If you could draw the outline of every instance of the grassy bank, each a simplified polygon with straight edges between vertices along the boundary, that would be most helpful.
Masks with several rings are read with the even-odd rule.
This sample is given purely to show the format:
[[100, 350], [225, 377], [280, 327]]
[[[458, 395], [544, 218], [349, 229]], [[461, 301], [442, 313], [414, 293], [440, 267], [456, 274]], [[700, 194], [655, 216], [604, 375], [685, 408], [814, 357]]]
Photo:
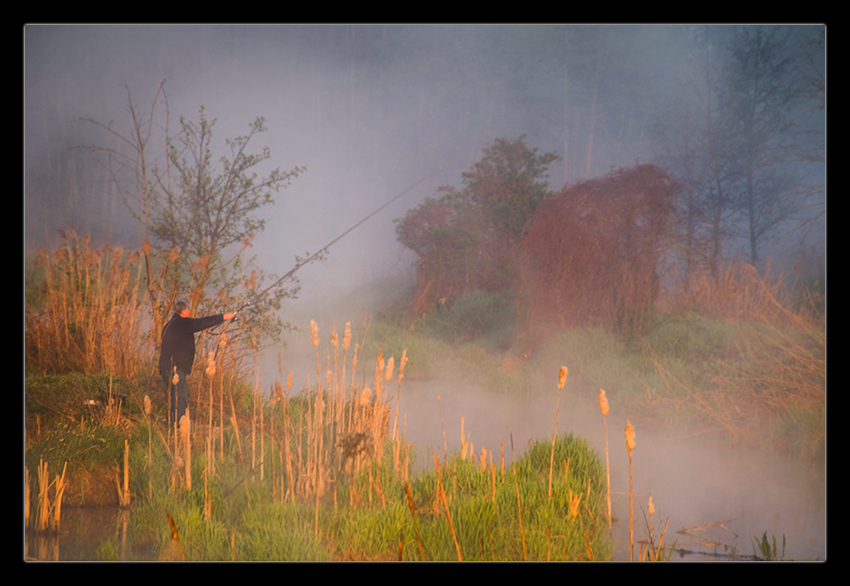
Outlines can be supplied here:
[[[140, 384], [112, 379], [104, 375], [32, 376], [27, 381], [26, 467], [29, 475], [27, 509], [35, 519], [45, 506], [52, 522], [31, 531], [61, 532], [61, 506], [119, 504], [132, 511], [123, 539], [109, 539], [98, 546], [97, 559], [270, 560], [545, 560], [611, 559], [604, 501], [606, 486], [603, 462], [583, 439], [568, 435], [538, 442], [520, 459], [506, 465], [503, 453], [462, 451], [437, 457], [419, 474], [411, 476], [410, 444], [405, 442], [403, 416], [398, 420], [392, 403], [403, 383], [406, 353], [397, 366], [379, 356], [368, 382], [344, 383], [341, 348], [327, 364], [317, 360], [317, 372], [325, 374], [317, 384], [294, 394], [289, 383], [278, 380], [264, 396], [209, 369], [193, 386], [194, 417], [190, 429], [172, 429], [162, 417], [166, 406]], [[48, 479], [62, 469], [62, 494]], [[35, 478], [43, 465], [47, 474]], [[353, 370], [358, 358], [349, 357]]]

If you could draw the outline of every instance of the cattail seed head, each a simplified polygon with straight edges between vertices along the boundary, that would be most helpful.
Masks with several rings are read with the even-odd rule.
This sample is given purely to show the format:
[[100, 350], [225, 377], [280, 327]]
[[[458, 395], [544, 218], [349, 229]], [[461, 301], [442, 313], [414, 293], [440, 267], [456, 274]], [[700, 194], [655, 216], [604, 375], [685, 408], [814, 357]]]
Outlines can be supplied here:
[[566, 366], [562, 366], [560, 370], [559, 377], [559, 382], [558, 386], [559, 390], [563, 389], [568, 372], [568, 370]]
[[408, 359], [406, 355], [406, 348], [404, 348], [402, 356], [400, 361], [399, 376], [399, 382], [403, 378], [405, 366]]
[[332, 332], [331, 341], [332, 345], [334, 348], [338, 348], [338, 336], [334, 325]]
[[318, 348], [319, 342], [317, 325], [315, 321], [311, 319], [311, 338], [314, 348]]
[[283, 393], [283, 389], [279, 382], [280, 381], [275, 381], [275, 394], [276, 392], [278, 402], [283, 403], [283, 399], [284, 397]]
[[635, 445], [635, 434], [634, 429], [632, 425], [628, 419], [627, 425], [625, 431], [626, 443], [628, 451], [630, 452], [634, 449]]
[[189, 419], [186, 415], [180, 416], [179, 425], [179, 431], [181, 438], [185, 439], [185, 438], [189, 437], [190, 431], [190, 423]]
[[376, 377], [375, 388], [376, 396], [380, 396], [381, 392], [381, 383], [384, 371], [384, 366], [385, 364], [383, 356], [382, 349], [379, 349], [379, 353], [377, 361], [376, 373]]
[[349, 348], [351, 337], [350, 322], [347, 322], [345, 328], [344, 336], [343, 341], [343, 349], [346, 350]]
[[371, 392], [369, 388], [367, 387], [366, 387], [361, 394], [360, 401], [361, 406], [365, 406], [367, 405], [369, 401], [371, 396]]
[[146, 415], [150, 415], [151, 414], [152, 404], [151, 406], [151, 401], [148, 395], [144, 395], [144, 410]]
[[213, 351], [208, 353], [208, 365], [206, 371], [207, 375], [212, 376], [216, 373], [216, 365]]
[[227, 339], [226, 334], [223, 330], [220, 336], [219, 345], [220, 348], [225, 348], [227, 344]]
[[292, 382], [293, 374], [292, 369], [290, 368], [288, 373], [286, 389], [288, 394], [292, 387]]
[[648, 507], [648, 512], [651, 517], [654, 513], [655, 511], [653, 504], [652, 497], [652, 495], [649, 496]]
[[391, 356], [387, 362], [386, 367], [385, 376], [385, 380], [389, 381], [392, 379], [394, 366], [394, 357]]
[[177, 385], [180, 379], [175, 366], [173, 369], [174, 375], [173, 373], [172, 383], [173, 385]]
[[600, 410], [604, 417], [608, 415], [609, 409], [609, 405], [607, 400], [606, 395], [604, 390], [600, 389], [599, 396], [599, 400]]

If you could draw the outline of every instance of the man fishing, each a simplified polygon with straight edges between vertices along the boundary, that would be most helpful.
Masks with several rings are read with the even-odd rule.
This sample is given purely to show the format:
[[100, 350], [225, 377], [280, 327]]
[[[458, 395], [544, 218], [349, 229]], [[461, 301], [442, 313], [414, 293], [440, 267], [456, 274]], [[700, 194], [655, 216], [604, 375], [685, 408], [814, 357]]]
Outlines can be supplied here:
[[236, 313], [226, 313], [200, 318], [191, 318], [188, 303], [179, 300], [174, 307], [172, 317], [163, 329], [159, 367], [160, 373], [166, 384], [170, 401], [169, 420], [171, 424], [178, 421], [181, 416], [186, 413], [189, 401], [187, 379], [192, 369], [195, 353], [195, 333], [207, 329], [234, 318]]

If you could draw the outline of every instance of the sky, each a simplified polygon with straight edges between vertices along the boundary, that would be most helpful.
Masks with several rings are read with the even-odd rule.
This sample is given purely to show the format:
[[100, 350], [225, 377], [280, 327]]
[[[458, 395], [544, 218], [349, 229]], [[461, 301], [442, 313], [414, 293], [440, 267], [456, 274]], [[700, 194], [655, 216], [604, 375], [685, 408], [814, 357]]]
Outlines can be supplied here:
[[[25, 244], [32, 247], [72, 224], [80, 231], [103, 232], [106, 239], [124, 239], [136, 229], [113, 193], [108, 204], [101, 203], [109, 178], [93, 169], [91, 154], [73, 146], [109, 144], [107, 134], [78, 120], [89, 118], [125, 133], [130, 127], [127, 88], [137, 108], [164, 126], [164, 102], [154, 102], [155, 91], [164, 81], [171, 133], [182, 116], [196, 120], [200, 106], [215, 120], [216, 145], [224, 152], [224, 139], [245, 133], [255, 117], [264, 116], [268, 130], [251, 141], [255, 153], [268, 146], [272, 157], [259, 170], [308, 168], [276, 197], [276, 204], [260, 210], [267, 226], [253, 247], [261, 269], [281, 275], [294, 266], [294, 255], [315, 252], [387, 201], [415, 184], [415, 188], [338, 243], [325, 262], [298, 271], [303, 285], [314, 281], [314, 289], [342, 290], [409, 267], [414, 259], [396, 242], [393, 221], [444, 185], [460, 186], [460, 177], [495, 139], [525, 137], [528, 146], [563, 157], [549, 168], [552, 188], [653, 159], [652, 130], [681, 90], [685, 64], [687, 26], [425, 25], [332, 26], [286, 25], [33, 25], [24, 26]], [[161, 140], [152, 140], [154, 155], [162, 155]]]
[[[388, 200], [426, 177], [425, 181], [338, 244], [324, 264], [301, 270], [302, 283], [316, 278], [316, 288], [346, 288], [412, 263], [395, 240], [394, 221], [442, 185], [459, 185], [461, 175], [496, 138], [515, 138], [525, 133], [529, 146], [563, 155], [564, 141], [550, 130], [553, 106], [550, 87], [559, 87], [558, 54], [562, 27], [414, 26], [193, 26], [29, 25], [25, 27], [25, 147], [28, 178], [47, 160], [60, 160], [77, 144], [103, 144], [107, 137], [77, 120], [87, 117], [121, 130], [129, 129], [126, 84], [138, 109], [149, 112], [156, 89], [164, 79], [172, 129], [181, 115], [195, 120], [201, 104], [215, 123], [217, 141], [244, 133], [256, 116], [265, 116], [268, 132], [257, 136], [251, 146], [270, 148], [272, 156], [265, 169], [305, 166], [308, 170], [277, 196], [275, 205], [261, 210], [267, 224], [254, 249], [261, 267], [281, 275], [294, 265], [294, 255], [318, 250]], [[71, 222], [97, 230], [97, 211], [88, 212], [85, 196], [80, 195], [61, 220], [26, 224], [28, 245]], [[641, 150], [624, 147], [613, 157], [602, 146], [595, 167], [605, 173], [612, 163], [635, 162]], [[29, 179], [25, 210], [34, 221], [40, 215], [30, 204], [37, 181]], [[561, 187], [566, 173], [556, 165], [552, 169], [552, 185]], [[660, 47], [646, 43], [647, 58], [659, 54]], [[154, 117], [163, 121], [164, 107], [159, 103]], [[643, 34], [649, 40], [668, 29]], [[663, 59], [646, 67], [662, 69]], [[584, 75], [578, 63], [574, 79]]]

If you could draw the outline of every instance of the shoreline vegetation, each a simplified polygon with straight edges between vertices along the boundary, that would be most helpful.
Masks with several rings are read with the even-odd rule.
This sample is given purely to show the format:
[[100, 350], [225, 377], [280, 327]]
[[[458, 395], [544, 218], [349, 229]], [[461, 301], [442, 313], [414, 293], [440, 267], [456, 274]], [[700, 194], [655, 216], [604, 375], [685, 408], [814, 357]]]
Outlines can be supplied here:
[[[823, 458], [825, 438], [825, 325], [822, 299], [741, 263], [730, 263], [721, 281], [690, 280], [669, 288], [651, 328], [639, 337], [593, 328], [571, 329], [531, 346], [504, 344], [505, 330], [519, 327], [493, 318], [482, 329], [478, 314], [493, 307], [487, 295], [464, 299], [407, 324], [396, 309], [382, 310], [364, 331], [353, 332], [349, 322], [340, 335], [332, 324], [322, 339], [315, 321], [310, 329], [316, 370], [301, 387], [279, 362], [278, 379], [261, 387], [247, 337], [233, 331], [213, 331], [199, 342], [204, 355], [190, 381], [191, 413], [185, 423], [169, 428], [159, 382], [152, 367], [154, 343], [145, 330], [144, 305], [140, 303], [138, 254], [111, 247], [95, 250], [85, 238], [48, 256], [42, 250], [26, 272], [25, 525], [28, 533], [45, 537], [63, 534], [62, 512], [79, 505], [113, 506], [129, 513], [116, 536], [98, 542], [93, 560], [609, 560], [615, 551], [611, 535], [610, 469], [632, 464], [608, 459], [607, 442], [625, 441], [629, 452], [642, 449], [631, 423], [648, 420], [719, 433], [725, 440], [815, 460]], [[505, 446], [475, 446], [461, 430], [461, 450], [449, 452], [447, 444], [413, 473], [413, 446], [406, 438], [407, 418], [400, 408], [405, 376], [434, 380], [449, 362], [480, 383], [498, 393], [551, 395], [555, 430], [549, 438], [543, 426], [538, 440], [520, 456], [505, 461]], [[556, 433], [563, 384], [593, 386], [600, 397], [600, 429], [605, 425], [606, 453], [600, 456], [581, 436]], [[669, 559], [673, 548], [661, 502], [648, 501], [649, 521], [641, 528], [631, 507], [632, 559]], [[768, 534], [755, 539], [760, 559], [780, 558], [784, 552]], [[608, 429], [608, 409], [631, 421], [624, 437]], [[27, 559], [51, 559], [51, 552], [25, 552]]]

